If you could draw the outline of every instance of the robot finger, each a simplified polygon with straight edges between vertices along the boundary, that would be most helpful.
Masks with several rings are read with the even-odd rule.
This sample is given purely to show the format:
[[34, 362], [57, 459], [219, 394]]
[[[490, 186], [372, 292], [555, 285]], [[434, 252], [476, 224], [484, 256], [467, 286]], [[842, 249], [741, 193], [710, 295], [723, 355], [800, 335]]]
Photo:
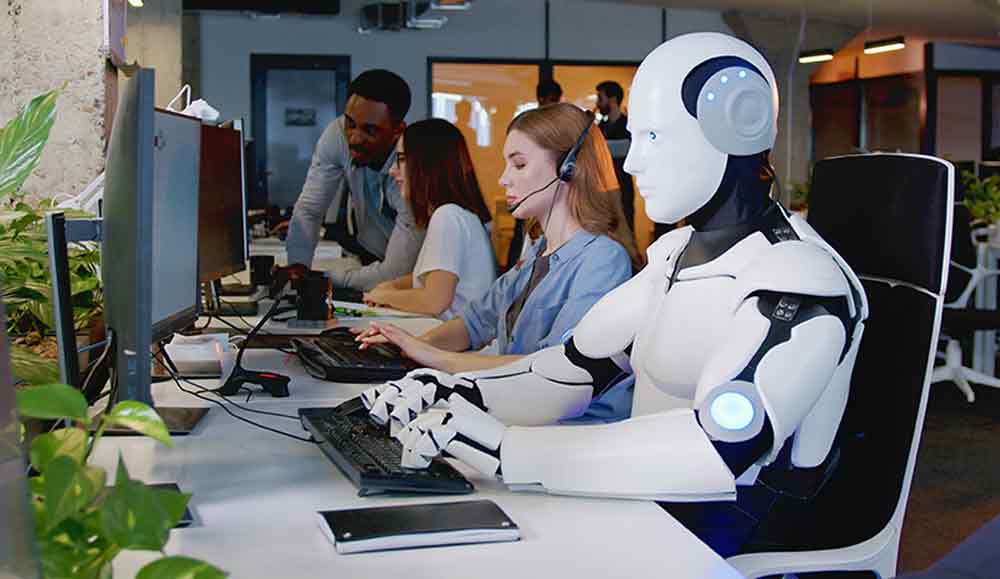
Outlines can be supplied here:
[[398, 382], [389, 382], [387, 383], [367, 390], [362, 393], [362, 400], [369, 411], [369, 415], [378, 423], [383, 425], [387, 423], [395, 400], [403, 392], [403, 385]]

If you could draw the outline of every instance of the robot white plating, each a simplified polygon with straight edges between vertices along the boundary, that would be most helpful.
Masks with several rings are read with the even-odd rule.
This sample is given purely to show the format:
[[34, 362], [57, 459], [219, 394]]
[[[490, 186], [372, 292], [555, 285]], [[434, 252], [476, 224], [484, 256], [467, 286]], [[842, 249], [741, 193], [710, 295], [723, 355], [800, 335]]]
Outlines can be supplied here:
[[[540, 488], [551, 493], [680, 502], [735, 503], [740, 488], [754, 487], [760, 470], [778, 467], [789, 477], [818, 472], [834, 468], [832, 445], [846, 404], [852, 368], [868, 311], [862, 284], [835, 251], [801, 218], [788, 214], [768, 197], [773, 175], [767, 158], [776, 136], [778, 94], [773, 72], [764, 58], [748, 44], [723, 34], [698, 32], [666, 41], [644, 59], [631, 86], [629, 126], [633, 139], [624, 168], [635, 177], [650, 218], [668, 224], [685, 218], [688, 224], [663, 236], [648, 249], [649, 264], [639, 274], [600, 300], [586, 315], [567, 342], [501, 368], [455, 376], [419, 369], [401, 380], [369, 390], [362, 398], [376, 420], [389, 422], [404, 445], [404, 466], [421, 467], [443, 452], [486, 472], [500, 474], [507, 485]], [[631, 418], [612, 424], [565, 426], [556, 422], [582, 413], [591, 400], [629, 374], [636, 376]], [[754, 531], [732, 529], [739, 539], [703, 537], [725, 556], [739, 551]]]

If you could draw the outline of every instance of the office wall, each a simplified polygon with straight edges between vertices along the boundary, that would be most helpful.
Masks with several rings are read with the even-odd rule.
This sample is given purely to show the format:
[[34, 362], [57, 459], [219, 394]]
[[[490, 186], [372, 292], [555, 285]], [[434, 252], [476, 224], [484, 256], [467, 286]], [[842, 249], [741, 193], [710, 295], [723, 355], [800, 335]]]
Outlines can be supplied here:
[[127, 32], [126, 57], [129, 63], [136, 61], [144, 67], [154, 68], [156, 72], [156, 91], [154, 103], [159, 107], [165, 107], [181, 88], [182, 66], [182, 39], [183, 33], [182, 0], [157, 0], [146, 2], [140, 9], [129, 5], [127, 13]]
[[[185, 46], [196, 39], [200, 47], [200, 66], [189, 65], [185, 69], [198, 76], [184, 80], [202, 87], [199, 95], [221, 110], [223, 117], [250, 116], [250, 53], [299, 54], [337, 54], [350, 56], [352, 75], [373, 66], [394, 70], [406, 79], [414, 93], [409, 121], [427, 116], [427, 57], [450, 57], [510, 59], [543, 59], [546, 53], [545, 0], [497, 0], [476, 3], [469, 12], [448, 12], [449, 21], [442, 30], [358, 33], [357, 26], [362, 0], [343, 0], [341, 15], [331, 17], [283, 15], [279, 18], [227, 12], [204, 11], [197, 14], [198, 30], [185, 32]], [[590, 60], [640, 60], [663, 39], [661, 8], [566, 0], [551, 1], [549, 50], [550, 58]], [[667, 36], [704, 29], [729, 31], [717, 12], [667, 9]]]
[[23, 188], [40, 196], [50, 196], [57, 193], [75, 193], [84, 187], [103, 168], [103, 150], [104, 62], [101, 52], [103, 37], [102, 0], [62, 0], [55, 2], [42, 2], [31, 0], [8, 0], [0, 13], [0, 121], [3, 125], [35, 96], [49, 90], [63, 88], [57, 103], [57, 116], [47, 145], [38, 166]]

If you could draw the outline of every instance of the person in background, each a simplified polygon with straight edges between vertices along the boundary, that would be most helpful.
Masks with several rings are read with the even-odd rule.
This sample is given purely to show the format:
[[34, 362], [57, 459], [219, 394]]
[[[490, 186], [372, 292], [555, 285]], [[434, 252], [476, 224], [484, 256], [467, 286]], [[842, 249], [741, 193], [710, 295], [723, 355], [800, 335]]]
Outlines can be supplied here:
[[[451, 373], [490, 368], [510, 363], [545, 347], [563, 343], [584, 314], [601, 297], [631, 277], [633, 269], [642, 265], [623, 214], [610, 156], [602, 135], [593, 125], [591, 114], [567, 102], [526, 111], [517, 116], [508, 128], [504, 151], [506, 166], [500, 180], [515, 217], [539, 222], [545, 234], [531, 257], [496, 280], [488, 293], [467, 305], [458, 316], [417, 337], [391, 324], [374, 323], [358, 336], [362, 348], [371, 343], [387, 340], [399, 346], [406, 355], [422, 365]], [[609, 418], [628, 411], [631, 399], [614, 389], [607, 394], [616, 401], [610, 403], [602, 397], [594, 404], [608, 406], [601, 411]], [[566, 183], [558, 177], [564, 158], [583, 135], [573, 175]], [[480, 349], [496, 339], [496, 355], [472, 351]]]
[[536, 96], [539, 107], [545, 106], [561, 102], [563, 92], [561, 86], [555, 81], [551, 79], [540, 81], [536, 87]]
[[322, 224], [331, 220], [341, 232], [336, 238], [346, 250], [358, 256], [361, 262], [345, 259], [337, 261], [333, 270], [328, 272], [334, 286], [368, 290], [380, 282], [396, 278], [412, 270], [424, 235], [416, 226], [409, 208], [400, 195], [397, 182], [388, 173], [395, 163], [395, 144], [405, 128], [404, 118], [410, 106], [411, 94], [405, 81], [389, 70], [376, 69], [363, 72], [349, 84], [345, 112], [327, 127], [316, 146], [303, 189], [297, 201], [289, 224], [286, 245], [289, 267], [284, 271], [285, 277], [295, 279], [311, 267]]
[[606, 139], [631, 139], [631, 135], [627, 129], [627, 117], [621, 108], [624, 97], [624, 91], [621, 85], [614, 81], [603, 81], [596, 86], [597, 100], [597, 107], [603, 118], [599, 124], [599, 128]]
[[[631, 135], [627, 128], [627, 116], [621, 109], [624, 98], [624, 90], [619, 83], [610, 80], [601, 82], [595, 87], [597, 95], [597, 108], [603, 117], [598, 126], [607, 141], [631, 141]], [[613, 161], [622, 196], [623, 210], [630, 225], [634, 225], [634, 188], [631, 175], [627, 174], [624, 169], [624, 162], [627, 148], [619, 154], [613, 154]]]
[[383, 282], [363, 295], [366, 303], [391, 307], [400, 310], [434, 316], [446, 320], [453, 318], [470, 302], [478, 299], [489, 290], [496, 277], [496, 268], [492, 248], [484, 224], [491, 220], [481, 192], [465, 139], [457, 127], [443, 119], [427, 119], [408, 126], [396, 145], [396, 163], [389, 173], [397, 182], [402, 196], [408, 203], [418, 228], [426, 232], [413, 272], [390, 281]]

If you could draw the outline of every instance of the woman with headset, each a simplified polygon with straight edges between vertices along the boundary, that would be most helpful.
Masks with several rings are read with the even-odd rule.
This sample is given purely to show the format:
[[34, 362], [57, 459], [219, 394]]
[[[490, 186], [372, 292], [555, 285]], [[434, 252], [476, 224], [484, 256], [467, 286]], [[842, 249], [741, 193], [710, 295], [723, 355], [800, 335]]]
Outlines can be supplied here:
[[[390, 324], [374, 323], [357, 337], [363, 349], [369, 343], [386, 340], [399, 346], [405, 354], [424, 366], [452, 373], [497, 367], [546, 347], [564, 342], [586, 311], [606, 293], [631, 277], [642, 265], [623, 212], [612, 160], [605, 141], [590, 114], [567, 102], [522, 112], [510, 123], [504, 148], [505, 170], [500, 179], [513, 217], [540, 222], [544, 234], [535, 254], [496, 280], [487, 294], [469, 303], [457, 317], [418, 337]], [[477, 351], [496, 339], [496, 355]]]

